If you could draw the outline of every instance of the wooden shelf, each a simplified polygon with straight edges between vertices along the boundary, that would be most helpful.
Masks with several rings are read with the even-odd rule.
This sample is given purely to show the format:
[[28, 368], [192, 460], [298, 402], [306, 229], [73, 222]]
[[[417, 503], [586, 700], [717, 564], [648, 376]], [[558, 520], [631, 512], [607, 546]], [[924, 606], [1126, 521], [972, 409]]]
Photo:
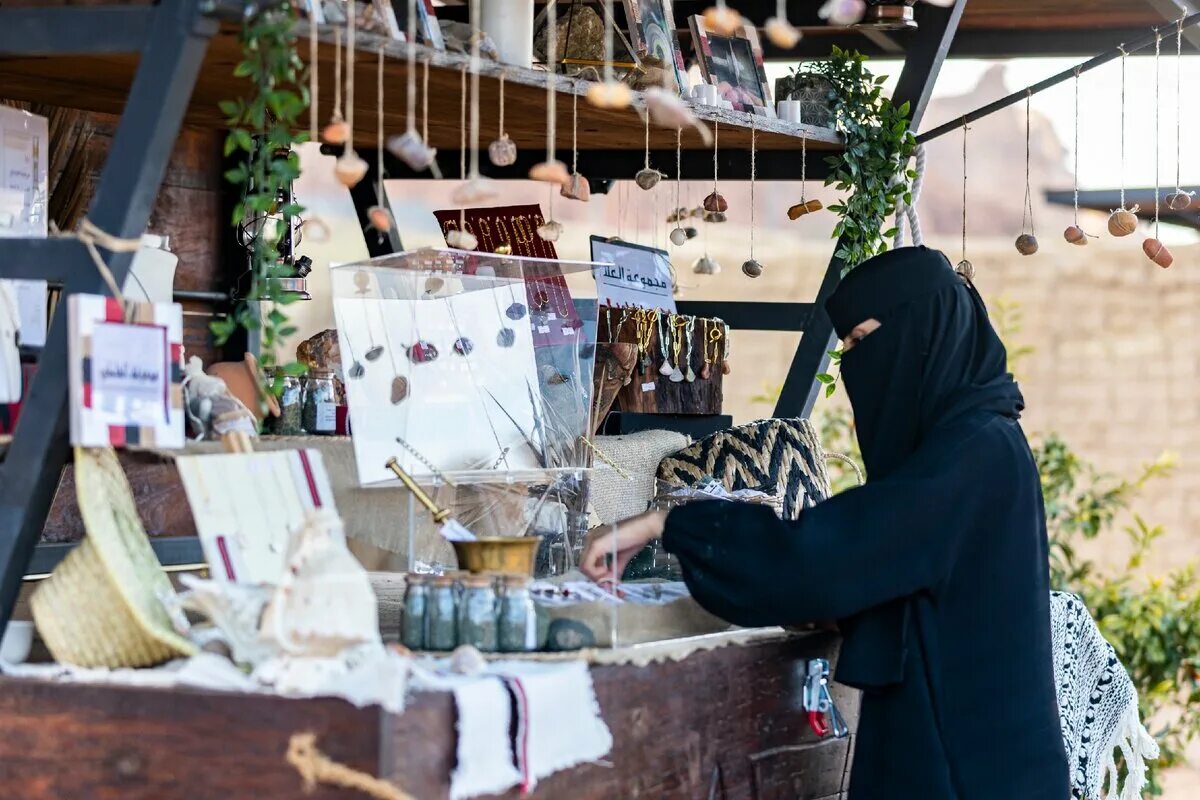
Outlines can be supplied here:
[[[101, 55], [81, 57], [0, 57], [0, 95], [10, 99], [42, 102], [116, 114], [123, 110], [137, 62], [136, 56]], [[547, 97], [545, 72], [506, 66], [484, 60], [480, 69], [480, 146], [484, 148], [498, 133], [499, 75], [506, 75], [506, 128], [520, 149], [544, 150]], [[381, 46], [385, 51], [385, 131], [388, 136], [406, 129], [407, 44], [359, 33], [356, 51], [355, 143], [360, 151], [368, 150], [376, 138], [376, 57]], [[642, 150], [645, 145], [644, 123], [638, 109], [611, 110], [594, 108], [582, 97], [590, 83], [555, 75], [557, 95], [557, 146], [568, 161], [571, 145], [572, 95], [578, 95], [578, 141], [580, 150]], [[217, 102], [237, 97], [247, 91], [247, 81], [233, 76], [233, 66], [241, 59], [236, 27], [225, 26], [211, 43], [186, 117], [189, 126], [226, 127]], [[429, 137], [434, 146], [445, 151], [460, 149], [461, 73], [471, 59], [460, 54], [437, 52], [415, 45], [420, 92], [421, 62], [430, 61]], [[841, 138], [831, 130], [755, 116], [758, 148], [765, 151], [798, 151], [804, 139], [812, 150], [839, 150]], [[697, 114], [711, 125], [719, 122], [721, 150], [750, 150], [751, 114], [699, 106]], [[319, 33], [320, 119], [323, 123], [331, 114], [333, 97], [334, 49], [332, 28]], [[675, 131], [650, 126], [650, 149], [662, 151], [675, 150]], [[681, 146], [688, 151], [706, 147], [696, 130], [684, 130]], [[307, 25], [298, 25], [300, 55], [307, 60]], [[635, 97], [635, 106], [644, 106], [641, 96]]]

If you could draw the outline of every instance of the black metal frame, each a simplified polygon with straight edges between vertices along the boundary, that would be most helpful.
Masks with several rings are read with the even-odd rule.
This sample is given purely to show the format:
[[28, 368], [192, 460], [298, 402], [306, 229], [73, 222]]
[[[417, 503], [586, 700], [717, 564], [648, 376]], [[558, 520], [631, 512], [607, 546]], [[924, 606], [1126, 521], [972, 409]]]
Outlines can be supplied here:
[[[0, 53], [11, 55], [68, 55], [139, 52], [139, 65], [87, 216], [102, 231], [120, 238], [138, 238], [144, 233], [211, 36], [217, 32], [217, 21], [206, 14], [216, 6], [209, 0], [159, 0], [158, 5], [133, 7], [73, 7], [0, 9]], [[61, 303], [52, 318], [41, 360], [4, 462], [0, 466], [0, 634], [7, 625], [70, 453], [68, 423], [68, 338], [65, 308]], [[52, 239], [0, 240], [0, 278], [38, 278], [62, 281], [65, 293], [107, 293], [107, 288], [82, 244], [74, 240]], [[109, 253], [104, 258], [119, 285], [126, 278], [131, 262], [131, 253]]]

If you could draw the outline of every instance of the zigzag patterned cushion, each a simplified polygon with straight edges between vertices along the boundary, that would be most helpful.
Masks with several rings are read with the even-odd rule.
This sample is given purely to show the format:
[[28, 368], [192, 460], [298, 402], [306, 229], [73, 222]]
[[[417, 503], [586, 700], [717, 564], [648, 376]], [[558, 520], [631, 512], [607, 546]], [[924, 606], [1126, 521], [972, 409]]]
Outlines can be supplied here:
[[802, 510], [828, 498], [831, 493], [823, 446], [815, 429], [807, 419], [766, 419], [716, 433], [664, 459], [657, 470], [659, 479], [675, 486], [690, 486], [705, 475], [710, 475], [723, 483], [728, 490], [755, 489], [783, 496], [783, 519], [796, 519]]

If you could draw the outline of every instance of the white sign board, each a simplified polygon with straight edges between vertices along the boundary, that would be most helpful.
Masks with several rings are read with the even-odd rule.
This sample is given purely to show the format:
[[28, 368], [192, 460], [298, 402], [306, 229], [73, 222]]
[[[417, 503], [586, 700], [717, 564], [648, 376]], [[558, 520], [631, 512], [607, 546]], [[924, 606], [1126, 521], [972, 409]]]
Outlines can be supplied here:
[[648, 308], [674, 313], [676, 309], [674, 298], [669, 254], [665, 251], [621, 241], [612, 241], [594, 235], [591, 239], [591, 260], [600, 263], [593, 271], [597, 286], [598, 300], [600, 306]]

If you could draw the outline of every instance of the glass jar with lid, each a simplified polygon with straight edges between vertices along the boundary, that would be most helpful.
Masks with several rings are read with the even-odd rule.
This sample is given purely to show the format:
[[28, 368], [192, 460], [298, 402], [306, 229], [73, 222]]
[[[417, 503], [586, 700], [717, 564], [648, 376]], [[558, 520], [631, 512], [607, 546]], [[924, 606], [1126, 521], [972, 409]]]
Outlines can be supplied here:
[[329, 370], [310, 370], [302, 382], [302, 415], [301, 424], [304, 433], [311, 435], [335, 435], [337, 425], [337, 404], [333, 372]]
[[403, 614], [401, 625], [401, 643], [411, 650], [421, 650], [426, 648], [426, 637], [425, 632], [429, 602], [429, 593], [428, 576], [418, 573], [409, 573], [406, 577]]
[[454, 580], [447, 576], [436, 576], [430, 582], [429, 597], [426, 609], [425, 648], [429, 650], [446, 651], [452, 650], [458, 645], [456, 604]]
[[504, 593], [500, 603], [499, 626], [499, 649], [503, 652], [526, 652], [535, 650], [537, 646], [537, 626], [536, 613], [530, 591], [531, 580], [528, 576], [518, 575], [508, 575], [503, 578]]
[[498, 648], [497, 600], [491, 576], [471, 574], [462, 580], [463, 594], [458, 607], [458, 643], [472, 645], [482, 652], [495, 652]]
[[[280, 416], [268, 415], [264, 421], [264, 433], [283, 436], [295, 436], [303, 434], [302, 419], [302, 385], [299, 377], [285, 374], [282, 379], [282, 389], [279, 399]], [[265, 371], [268, 388], [273, 387], [279, 373], [272, 368]]]

